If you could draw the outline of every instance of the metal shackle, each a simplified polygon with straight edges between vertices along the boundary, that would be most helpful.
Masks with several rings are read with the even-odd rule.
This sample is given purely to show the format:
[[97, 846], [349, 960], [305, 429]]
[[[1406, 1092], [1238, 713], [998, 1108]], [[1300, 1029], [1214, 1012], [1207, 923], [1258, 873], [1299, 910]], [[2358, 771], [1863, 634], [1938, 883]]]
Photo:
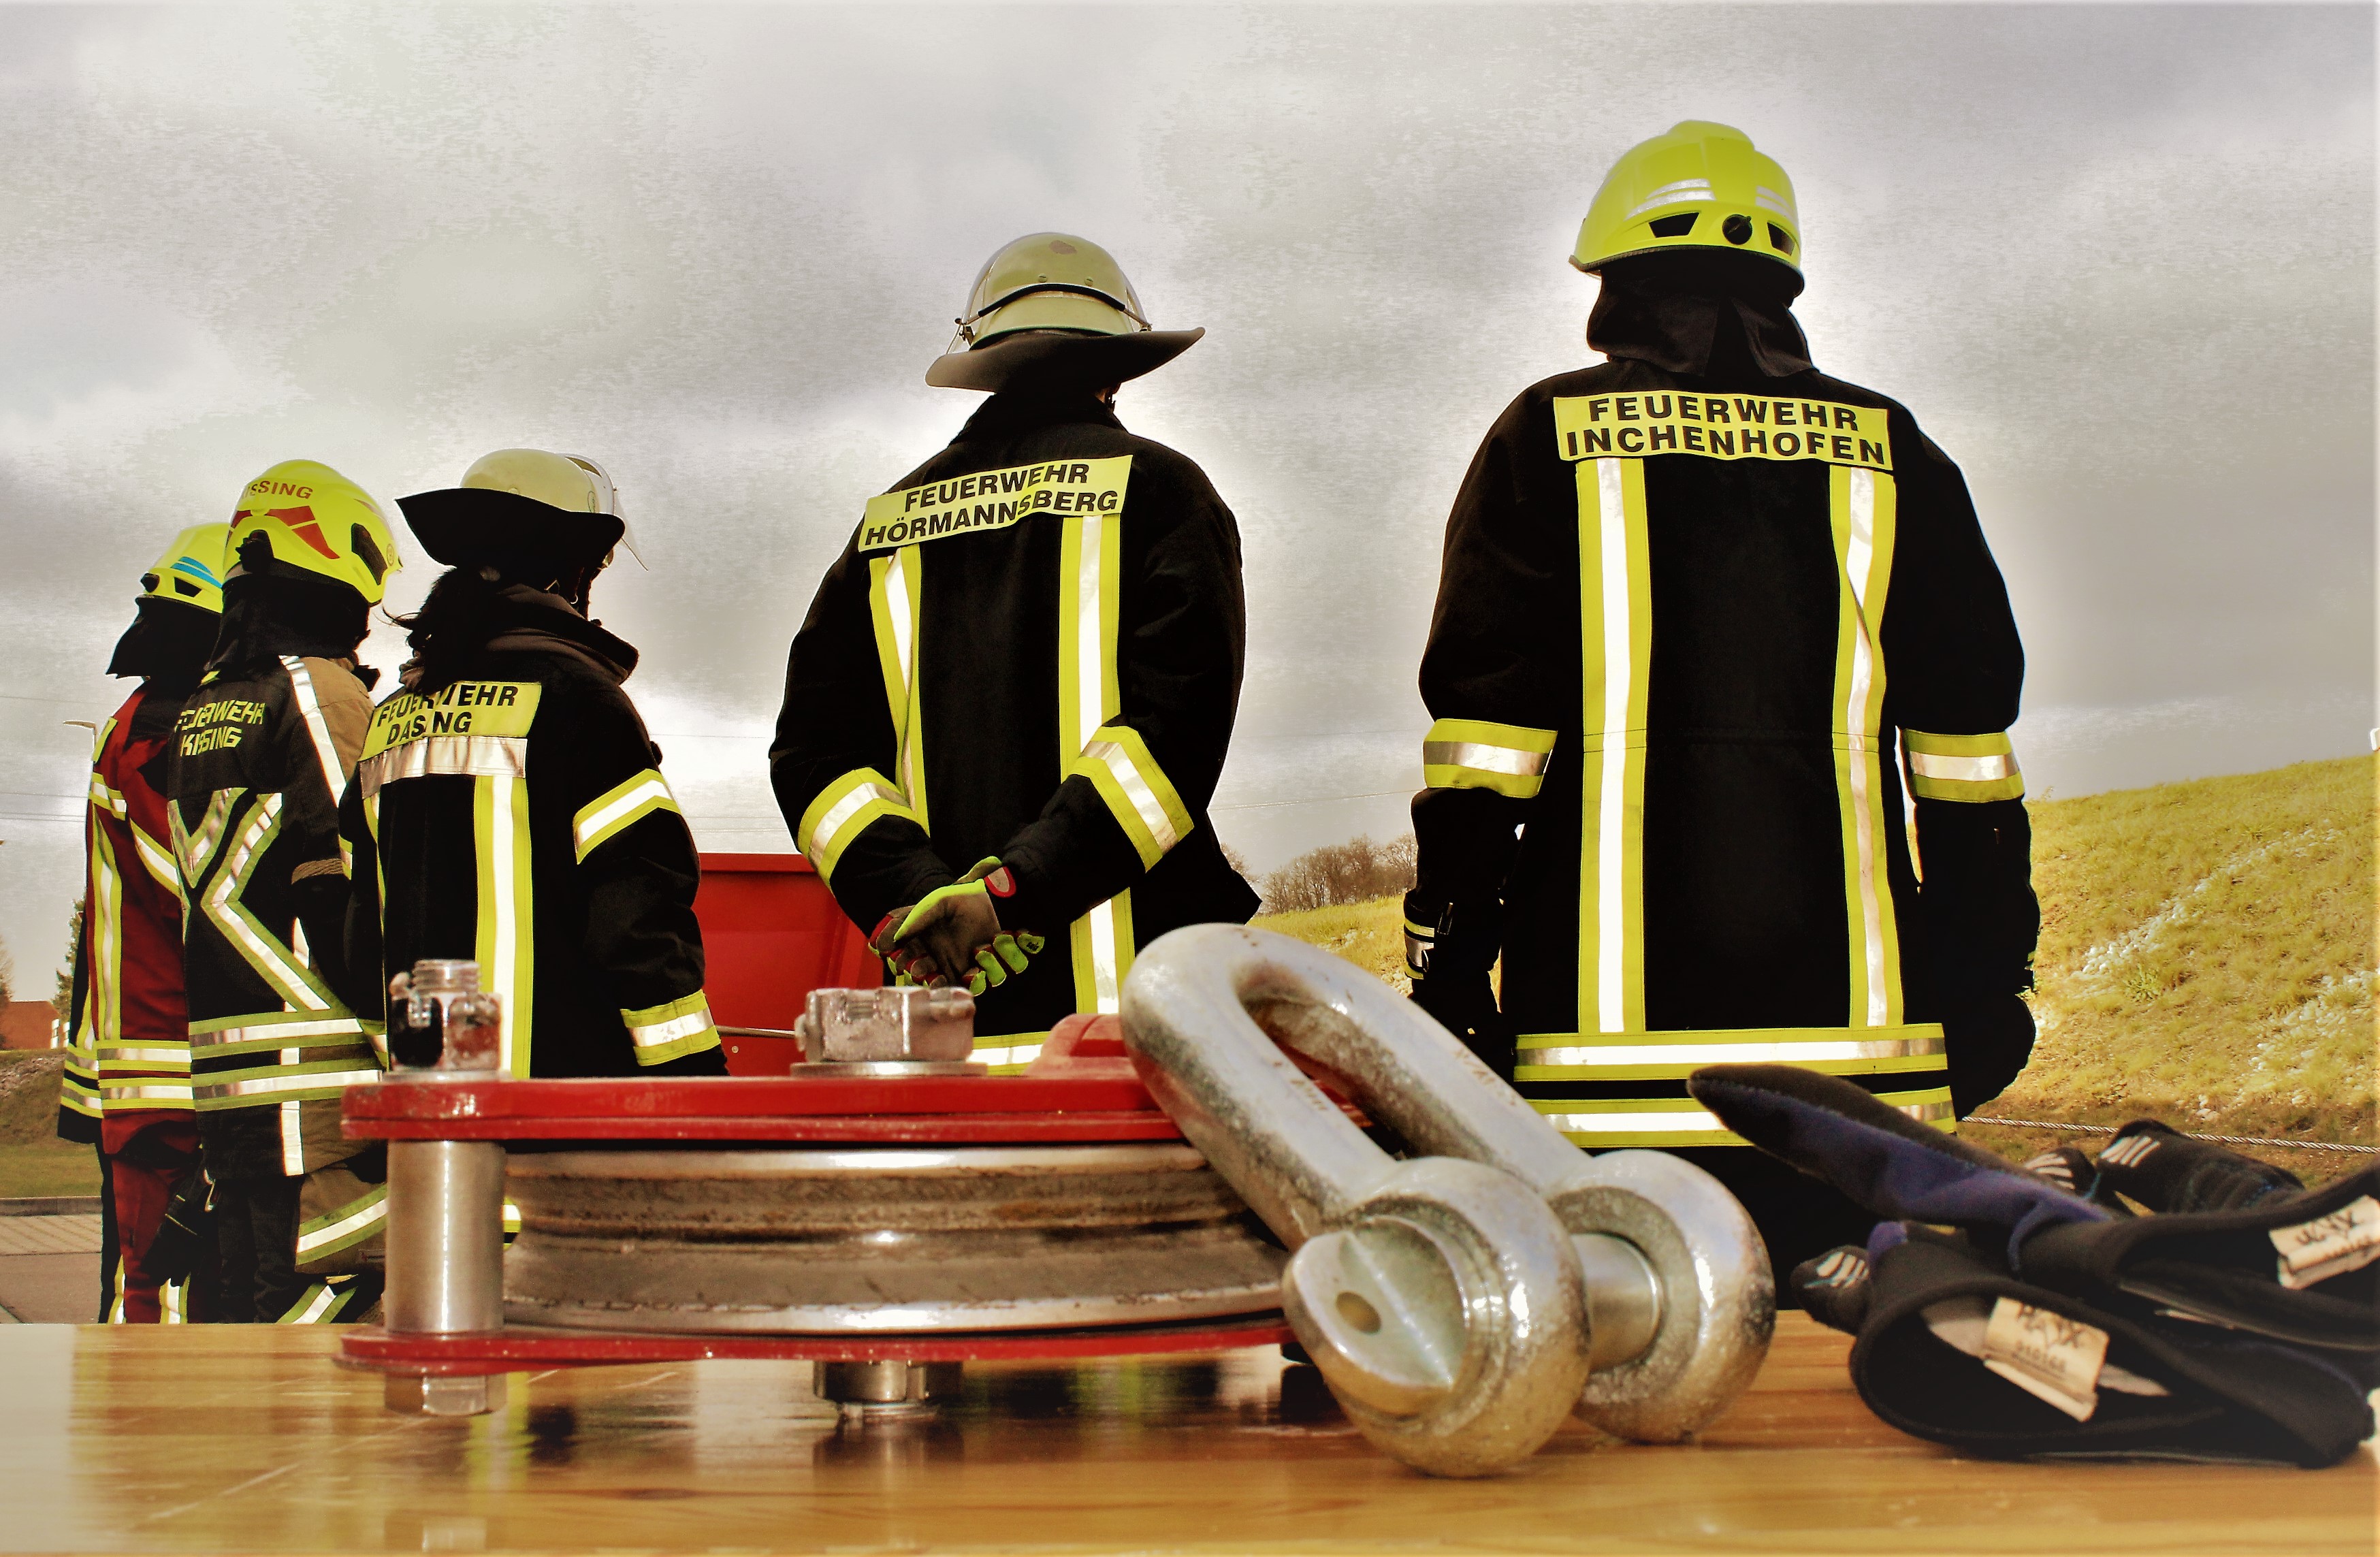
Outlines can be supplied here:
[[[1604, 1430], [1641, 1441], [1676, 1441], [1706, 1424], [1742, 1393], [1765, 1358], [1774, 1322], [1774, 1286], [1763, 1241], [1741, 1205], [1711, 1174], [1662, 1152], [1626, 1150], [1593, 1158], [1572, 1146], [1437, 1022], [1353, 965], [1283, 935], [1227, 926], [1200, 926], [1171, 933], [1141, 955], [1134, 977], [1149, 968], [1148, 995], [1203, 981], [1232, 990], [1248, 1025], [1345, 1080], [1359, 1104], [1424, 1153], [1490, 1165], [1528, 1186], [1560, 1219], [1582, 1273], [1590, 1374], [1574, 1404], [1580, 1416]], [[1125, 1004], [1128, 1043], [1135, 1004], [1128, 981]]]
[[1543, 1198], [1510, 1174], [1477, 1162], [1437, 1157], [1398, 1162], [1376, 1146], [1299, 1069], [1250, 1015], [1284, 1011], [1311, 999], [1313, 957], [1292, 964], [1272, 955], [1287, 938], [1213, 925], [1173, 931], [1142, 953], [1122, 992], [1124, 1040], [1146, 1086], [1209, 1162], [1293, 1252], [1281, 1277], [1283, 1311], [1352, 1420], [1377, 1447], [1418, 1470], [1449, 1477], [1491, 1474], [1534, 1454], [1573, 1407], [1589, 1372], [1585, 1291], [1569, 1238]]

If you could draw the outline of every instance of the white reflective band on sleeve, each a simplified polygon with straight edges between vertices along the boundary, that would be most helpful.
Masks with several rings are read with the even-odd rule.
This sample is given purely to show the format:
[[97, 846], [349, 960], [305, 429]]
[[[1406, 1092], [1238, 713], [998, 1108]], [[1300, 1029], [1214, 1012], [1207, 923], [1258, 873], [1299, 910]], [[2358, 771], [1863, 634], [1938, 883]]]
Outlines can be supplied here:
[[106, 1101], [130, 1104], [140, 1102], [188, 1106], [196, 1100], [193, 1086], [188, 1082], [154, 1081], [139, 1085], [103, 1085], [98, 1093]]
[[1524, 777], [1540, 777], [1546, 770], [1550, 753], [1531, 751], [1477, 742], [1425, 741], [1422, 760], [1427, 766], [1452, 766]]
[[101, 1043], [96, 1046], [96, 1052], [103, 1061], [123, 1065], [165, 1066], [171, 1069], [187, 1069], [190, 1061], [190, 1052], [187, 1045], [159, 1048], [120, 1043]]
[[359, 762], [356, 777], [365, 797], [374, 797], [383, 785], [401, 780], [429, 776], [525, 777], [528, 738], [524, 736], [449, 735], [430, 736], [389, 748]]
[[605, 838], [616, 823], [638, 810], [662, 808], [676, 810], [676, 803], [662, 776], [655, 772], [613, 797], [590, 813], [581, 813], [574, 827], [574, 844], [581, 860], [596, 844]]
[[1092, 740], [1084, 748], [1084, 759], [1101, 763], [1116, 780], [1162, 853], [1170, 851], [1181, 839], [1166, 809], [1148, 783], [1140, 772], [1131, 754], [1122, 744], [1106, 740]]
[[707, 1006], [691, 1013], [664, 1021], [643, 1026], [630, 1026], [628, 1030], [635, 1045], [640, 1048], [654, 1047], [673, 1042], [702, 1032], [714, 1025]]
[[1970, 782], [1992, 782], [2018, 776], [2020, 770], [2012, 754], [1973, 757], [1936, 755], [1912, 749], [1908, 755], [1912, 772], [1926, 778]]
[[904, 807], [904, 797], [889, 785], [867, 780], [858, 785], [829, 809], [820, 819], [802, 852], [815, 858], [822, 857], [832, 858], [838, 852], [842, 842], [839, 835], [844, 826], [854, 816], [869, 804], [879, 802], [898, 808]]

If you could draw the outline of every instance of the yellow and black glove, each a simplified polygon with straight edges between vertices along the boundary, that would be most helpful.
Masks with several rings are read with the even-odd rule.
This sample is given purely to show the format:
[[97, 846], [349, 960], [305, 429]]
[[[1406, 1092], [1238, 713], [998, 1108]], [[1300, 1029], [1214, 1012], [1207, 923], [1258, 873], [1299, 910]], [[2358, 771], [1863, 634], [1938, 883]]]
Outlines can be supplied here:
[[932, 986], [962, 982], [971, 994], [979, 995], [1026, 969], [1046, 943], [1041, 936], [1002, 923], [1002, 907], [1017, 894], [1014, 873], [993, 858], [979, 861], [961, 881], [929, 894], [889, 931], [880, 923], [878, 931], [888, 960], [912, 981]]

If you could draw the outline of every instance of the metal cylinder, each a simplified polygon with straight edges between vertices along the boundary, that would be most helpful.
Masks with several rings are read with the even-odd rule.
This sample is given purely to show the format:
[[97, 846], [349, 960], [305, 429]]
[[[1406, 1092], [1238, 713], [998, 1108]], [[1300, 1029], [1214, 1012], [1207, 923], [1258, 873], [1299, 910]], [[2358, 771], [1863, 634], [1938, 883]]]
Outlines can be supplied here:
[[813, 1391], [820, 1398], [834, 1403], [847, 1413], [884, 1414], [929, 1409], [938, 1401], [957, 1393], [962, 1384], [963, 1364], [956, 1362], [917, 1363], [898, 1360], [820, 1361], [813, 1365]]
[[452, 1140], [392, 1140], [388, 1149], [384, 1328], [393, 1334], [448, 1334], [489, 1332], [504, 1324], [504, 1198], [506, 1152], [498, 1142]]

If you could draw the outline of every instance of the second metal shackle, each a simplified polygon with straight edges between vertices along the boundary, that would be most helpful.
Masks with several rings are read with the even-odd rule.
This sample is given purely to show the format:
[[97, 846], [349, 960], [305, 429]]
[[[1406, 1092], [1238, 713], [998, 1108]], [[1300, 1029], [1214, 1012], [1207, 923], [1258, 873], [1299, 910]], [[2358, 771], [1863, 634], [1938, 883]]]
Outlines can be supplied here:
[[[1573, 1402], [1579, 1416], [1609, 1432], [1642, 1441], [1676, 1441], [1707, 1423], [1742, 1393], [1764, 1360], [1774, 1325], [1774, 1284], [1762, 1239], [1738, 1201], [1710, 1174], [1665, 1152], [1629, 1150], [1591, 1157], [1572, 1146], [1440, 1025], [1358, 967], [1286, 935], [1211, 924], [1176, 931], [1143, 951], [1124, 991], [1126, 1045], [1161, 1072], [1165, 1066], [1143, 1039], [1196, 1011], [1215, 1028], [1237, 1015], [1244, 1040], [1257, 1033], [1342, 1077], [1358, 1103], [1423, 1153], [1491, 1166], [1527, 1186], [1558, 1217], [1582, 1276], [1585, 1310], [1579, 1320], [1591, 1370]], [[1258, 1197], [1233, 1180], [1262, 1213]], [[1328, 1108], [1312, 1086], [1302, 1089]]]

